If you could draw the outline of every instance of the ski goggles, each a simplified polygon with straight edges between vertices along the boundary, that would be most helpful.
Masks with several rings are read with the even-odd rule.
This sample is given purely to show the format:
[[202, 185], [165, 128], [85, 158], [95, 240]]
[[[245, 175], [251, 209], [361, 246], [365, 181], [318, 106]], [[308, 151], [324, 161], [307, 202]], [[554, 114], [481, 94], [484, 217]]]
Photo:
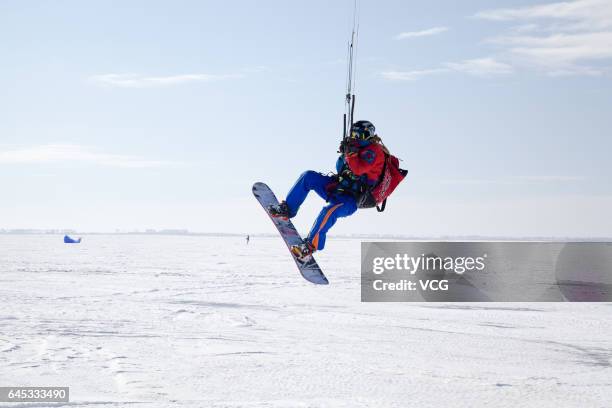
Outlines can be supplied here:
[[361, 140], [365, 140], [370, 138], [371, 137], [375, 136], [375, 131], [374, 133], [371, 129], [365, 128], [357, 128], [359, 129], [355, 129], [351, 130], [350, 134], [350, 138], [352, 139]]

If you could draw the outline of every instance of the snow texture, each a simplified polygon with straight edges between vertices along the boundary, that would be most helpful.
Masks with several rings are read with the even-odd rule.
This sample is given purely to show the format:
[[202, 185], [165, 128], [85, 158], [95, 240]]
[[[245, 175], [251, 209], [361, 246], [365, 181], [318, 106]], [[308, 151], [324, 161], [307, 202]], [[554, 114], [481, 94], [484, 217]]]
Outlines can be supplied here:
[[[608, 303], [360, 303], [360, 240], [332, 239], [317, 259], [330, 280], [330, 286], [314, 286], [300, 277], [280, 237], [253, 237], [249, 245], [240, 237], [155, 236], [85, 236], [81, 245], [63, 245], [60, 236], [0, 236], [0, 386], [70, 386], [70, 406], [148, 407], [410, 407], [612, 407], [612, 305]], [[7, 407], [44, 407], [58, 404], [0, 404]]]

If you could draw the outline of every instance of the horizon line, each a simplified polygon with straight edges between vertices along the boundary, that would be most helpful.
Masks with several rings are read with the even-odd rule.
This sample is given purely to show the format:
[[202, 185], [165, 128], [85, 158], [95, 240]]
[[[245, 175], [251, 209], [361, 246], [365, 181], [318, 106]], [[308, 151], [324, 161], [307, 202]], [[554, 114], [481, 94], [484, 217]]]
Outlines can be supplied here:
[[[581, 242], [587, 241], [612, 242], [612, 236], [572, 236], [526, 235], [522, 236], [516, 235], [495, 235], [461, 234], [423, 235], [413, 235], [393, 233], [378, 234], [367, 233], [363, 234], [330, 234], [329, 238], [346, 239], [394, 239], [423, 241], [424, 240], [464, 240], [503, 241], [512, 240], [569, 242], [573, 240]], [[83, 236], [90, 235], [139, 235], [190, 236], [221, 237], [258, 237], [262, 238], [279, 237], [279, 233], [256, 232], [252, 233], [244, 232], [193, 232], [185, 230], [133, 231], [118, 231], [114, 232], [92, 231], [61, 230], [13, 229], [0, 229], [0, 235], [65, 235], [70, 234]]]

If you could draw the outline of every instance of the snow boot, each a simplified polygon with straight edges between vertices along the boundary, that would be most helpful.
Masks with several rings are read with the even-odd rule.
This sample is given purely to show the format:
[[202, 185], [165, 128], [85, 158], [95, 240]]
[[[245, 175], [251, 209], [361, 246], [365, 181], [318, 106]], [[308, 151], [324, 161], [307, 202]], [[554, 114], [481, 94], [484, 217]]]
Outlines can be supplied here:
[[279, 218], [284, 220], [288, 220], [289, 218], [289, 209], [287, 205], [286, 201], [283, 201], [278, 204], [274, 205], [274, 204], [269, 206], [268, 209], [269, 214], [274, 218]]
[[316, 248], [309, 242], [305, 240], [302, 244], [296, 245], [291, 246], [290, 250], [297, 258], [302, 259], [306, 258], [311, 255], [316, 251]]

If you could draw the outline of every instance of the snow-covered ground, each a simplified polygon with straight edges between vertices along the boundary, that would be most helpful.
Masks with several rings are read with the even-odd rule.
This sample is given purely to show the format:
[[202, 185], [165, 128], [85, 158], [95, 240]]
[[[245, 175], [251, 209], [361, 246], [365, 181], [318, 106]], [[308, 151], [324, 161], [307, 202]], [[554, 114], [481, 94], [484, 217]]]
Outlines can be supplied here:
[[360, 303], [359, 240], [332, 239], [318, 258], [332, 285], [325, 287], [311, 285], [300, 277], [280, 238], [253, 238], [249, 246], [239, 237], [151, 236], [85, 236], [81, 245], [64, 245], [59, 236], [0, 236], [0, 386], [70, 386], [71, 405], [162, 407], [401, 407], [612, 407], [612, 304], [563, 303], [483, 303], [479, 304], [395, 303]]

